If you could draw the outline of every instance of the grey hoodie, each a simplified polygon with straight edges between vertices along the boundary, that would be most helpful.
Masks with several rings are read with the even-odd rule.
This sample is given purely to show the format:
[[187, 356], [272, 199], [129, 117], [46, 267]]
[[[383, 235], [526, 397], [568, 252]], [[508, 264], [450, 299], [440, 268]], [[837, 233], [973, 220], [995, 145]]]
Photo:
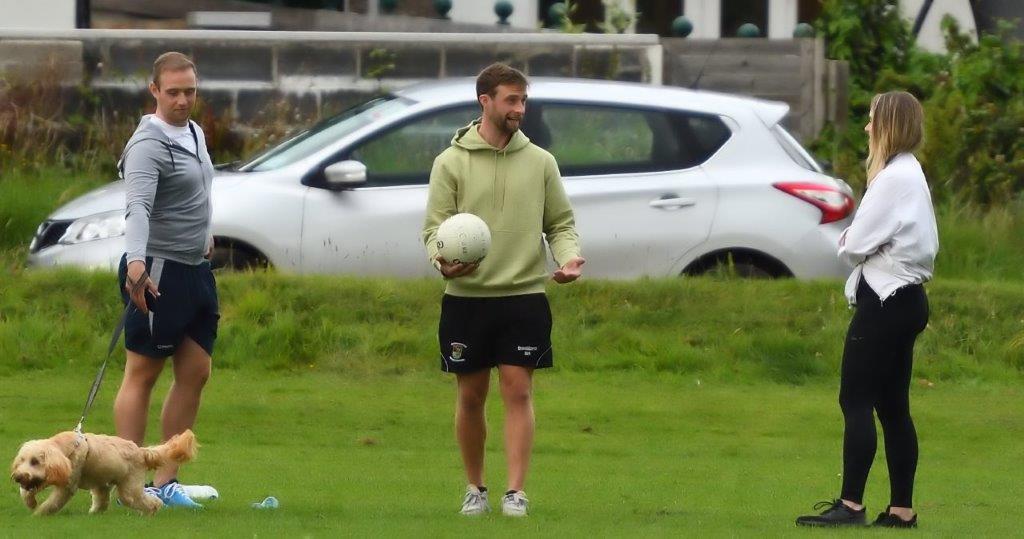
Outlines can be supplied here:
[[118, 165], [119, 173], [126, 183], [126, 252], [128, 261], [143, 260], [147, 256], [163, 258], [190, 265], [196, 265], [202, 262], [210, 241], [212, 208], [210, 194], [214, 169], [206, 147], [204, 135], [199, 125], [190, 120], [189, 125], [197, 141], [198, 155], [171, 141], [159, 127], [150, 121], [151, 115], [145, 115], [126, 145]]

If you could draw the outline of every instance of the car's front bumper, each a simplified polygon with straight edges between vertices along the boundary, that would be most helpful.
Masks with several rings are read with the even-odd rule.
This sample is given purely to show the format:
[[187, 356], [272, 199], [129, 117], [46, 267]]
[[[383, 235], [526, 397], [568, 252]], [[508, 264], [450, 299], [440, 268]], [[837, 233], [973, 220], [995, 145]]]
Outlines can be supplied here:
[[83, 268], [115, 271], [125, 250], [124, 236], [91, 241], [70, 245], [58, 244], [47, 247], [29, 255], [27, 262], [30, 267], [75, 266]]

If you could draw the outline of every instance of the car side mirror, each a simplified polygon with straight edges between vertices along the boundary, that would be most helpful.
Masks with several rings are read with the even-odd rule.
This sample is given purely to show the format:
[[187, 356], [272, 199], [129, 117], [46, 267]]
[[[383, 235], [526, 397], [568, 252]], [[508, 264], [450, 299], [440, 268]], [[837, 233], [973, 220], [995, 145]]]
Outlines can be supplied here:
[[364, 185], [367, 181], [367, 168], [363, 163], [353, 160], [345, 160], [327, 166], [324, 170], [324, 176], [328, 187], [333, 190], [342, 190], [355, 188]]

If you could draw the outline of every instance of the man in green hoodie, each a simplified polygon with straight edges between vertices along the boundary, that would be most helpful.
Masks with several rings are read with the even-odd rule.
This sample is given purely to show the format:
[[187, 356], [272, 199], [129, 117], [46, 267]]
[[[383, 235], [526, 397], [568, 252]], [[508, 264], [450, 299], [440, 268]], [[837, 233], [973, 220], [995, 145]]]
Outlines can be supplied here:
[[[435, 159], [431, 173], [426, 218], [422, 236], [430, 260], [447, 281], [439, 327], [439, 339], [442, 370], [456, 374], [458, 385], [456, 432], [469, 484], [462, 506], [461, 514], [474, 515], [490, 511], [483, 477], [485, 426], [484, 408], [492, 368], [497, 367], [506, 414], [505, 433], [508, 468], [508, 488], [501, 501], [504, 515], [526, 516], [528, 501], [523, 489], [533, 441], [532, 373], [536, 368], [552, 367], [553, 358], [550, 337], [552, 319], [544, 288], [549, 275], [546, 267], [544, 237], [558, 268], [550, 277], [560, 284], [578, 280], [583, 263], [574, 218], [554, 156], [534, 144], [519, 129], [525, 113], [528, 81], [521, 72], [503, 64], [493, 64], [479, 74], [475, 88], [483, 116], [457, 131], [450, 146]], [[450, 216], [462, 212], [475, 214], [486, 222], [493, 238], [489, 255], [478, 264], [450, 263], [439, 256], [436, 238], [438, 226]]]

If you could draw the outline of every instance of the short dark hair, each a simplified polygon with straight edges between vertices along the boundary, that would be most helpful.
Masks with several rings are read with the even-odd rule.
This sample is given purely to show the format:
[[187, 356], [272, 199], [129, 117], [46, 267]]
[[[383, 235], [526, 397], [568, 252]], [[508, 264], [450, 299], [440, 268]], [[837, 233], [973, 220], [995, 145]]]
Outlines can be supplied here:
[[161, 54], [155, 61], [153, 65], [152, 80], [155, 85], [159, 88], [160, 83], [159, 79], [162, 72], [167, 71], [177, 71], [191, 68], [198, 78], [198, 73], [194, 62], [187, 56], [179, 52], [172, 51]]
[[512, 67], [502, 63], [493, 63], [480, 72], [476, 80], [476, 94], [478, 97], [485, 94], [494, 97], [496, 94], [496, 90], [499, 85], [511, 85], [520, 86], [525, 88], [529, 85], [526, 76], [520, 71]]

